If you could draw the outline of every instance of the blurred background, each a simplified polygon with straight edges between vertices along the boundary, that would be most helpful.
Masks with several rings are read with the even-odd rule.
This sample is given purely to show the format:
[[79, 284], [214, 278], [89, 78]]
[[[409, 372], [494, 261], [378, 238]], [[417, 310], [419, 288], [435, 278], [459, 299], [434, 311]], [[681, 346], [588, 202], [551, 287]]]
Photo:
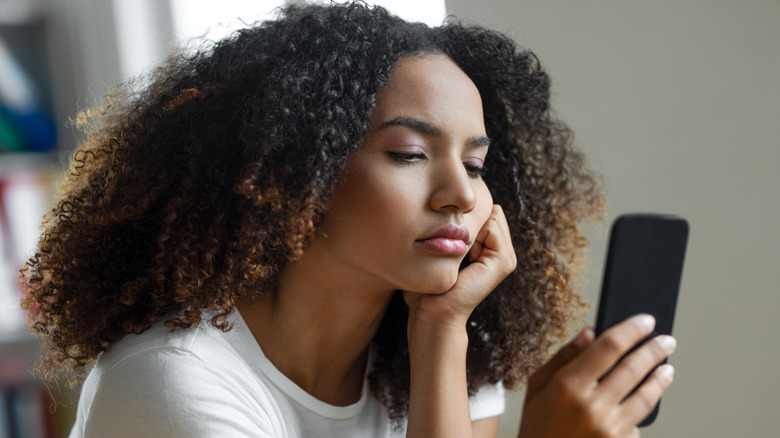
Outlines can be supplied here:
[[[775, 321], [780, 299], [774, 277], [780, 258], [780, 3], [775, 0], [745, 0], [738, 2], [703, 0], [636, 2], [597, 0], [585, 2], [554, 0], [419, 0], [376, 2], [407, 19], [438, 25], [447, 14], [503, 32], [535, 51], [553, 79], [554, 109], [574, 128], [577, 144], [586, 151], [590, 164], [602, 175], [609, 205], [604, 224], [589, 227], [591, 263], [581, 291], [594, 306], [586, 322], [593, 323], [610, 220], [626, 212], [659, 212], [685, 215], [692, 226], [674, 333], [680, 345], [671, 362], [676, 368], [675, 382], [664, 398], [657, 422], [642, 433], [646, 437], [759, 437], [780, 435], [780, 376], [779, 330]], [[22, 325], [14, 273], [37, 239], [39, 218], [48, 209], [53, 189], [78, 138], [68, 123], [78, 110], [98, 104], [102, 95], [122, 81], [147, 72], [175, 47], [191, 47], [196, 36], [217, 39], [242, 25], [273, 16], [273, 9], [285, 1], [191, 0], [0, 0], [0, 391], [0, 437], [66, 437], [78, 393], [61, 388], [46, 388], [28, 373], [35, 356], [35, 342]], [[523, 393], [513, 394], [501, 426], [501, 437], [515, 436]]]

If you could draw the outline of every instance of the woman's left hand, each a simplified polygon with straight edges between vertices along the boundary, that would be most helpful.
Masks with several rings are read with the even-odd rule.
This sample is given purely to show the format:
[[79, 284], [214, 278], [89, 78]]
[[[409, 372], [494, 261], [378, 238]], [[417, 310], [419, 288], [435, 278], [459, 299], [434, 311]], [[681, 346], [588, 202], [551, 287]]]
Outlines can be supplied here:
[[416, 318], [430, 319], [436, 323], [465, 325], [472, 311], [499, 283], [515, 269], [517, 261], [506, 218], [501, 207], [495, 204], [489, 217], [478, 233], [468, 255], [472, 262], [459, 272], [456, 283], [447, 291], [441, 294], [424, 294], [405, 291], [404, 298], [410, 309], [410, 321]]
[[448, 436], [472, 436], [472, 423], [469, 411], [466, 366], [468, 340], [466, 322], [474, 309], [503, 279], [513, 271], [517, 263], [506, 218], [500, 206], [494, 205], [491, 214], [478, 233], [468, 255], [472, 263], [460, 271], [454, 285], [443, 294], [427, 294], [404, 291], [404, 298], [409, 307], [408, 335], [410, 363], [410, 400], [407, 436]]

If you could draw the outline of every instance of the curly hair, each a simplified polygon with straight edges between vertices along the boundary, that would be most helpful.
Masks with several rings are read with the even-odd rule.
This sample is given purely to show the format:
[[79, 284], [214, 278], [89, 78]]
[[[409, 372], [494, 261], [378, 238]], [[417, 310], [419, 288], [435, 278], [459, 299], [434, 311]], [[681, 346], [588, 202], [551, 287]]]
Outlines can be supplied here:
[[[470, 77], [480, 92], [490, 147], [485, 178], [495, 200], [506, 212], [518, 259], [517, 268], [474, 311], [469, 321], [468, 380], [472, 392], [482, 383], [500, 381], [514, 389], [545, 359], [551, 346], [567, 335], [567, 326], [579, 316], [584, 306], [571, 281], [587, 241], [579, 231], [581, 220], [600, 217], [603, 200], [596, 177], [586, 168], [582, 154], [573, 148], [571, 131], [549, 110], [549, 79], [534, 54], [497, 32], [453, 22], [434, 28], [401, 20], [380, 7], [355, 3], [329, 6], [288, 6], [277, 19], [246, 28], [193, 54], [178, 53], [155, 71], [146, 87], [120, 87], [107, 97], [102, 107], [80, 114], [77, 123], [87, 135], [75, 152], [56, 207], [44, 220], [44, 235], [19, 276], [28, 291], [22, 305], [29, 312], [31, 330], [44, 336], [49, 355], [44, 365], [51, 372], [67, 368], [82, 376], [93, 360], [123, 336], [142, 333], [166, 314], [169, 329], [184, 329], [201, 322], [204, 309], [212, 311], [211, 325], [229, 331], [227, 319], [239, 301], [256, 299], [273, 290], [280, 271], [307, 248], [328, 208], [333, 185], [350, 154], [360, 146], [379, 90], [383, 87], [399, 58], [432, 52], [448, 56]], [[377, 354], [369, 376], [370, 389], [396, 419], [407, 414], [409, 395], [409, 365], [406, 329], [408, 311], [400, 295], [395, 294], [374, 340]]]

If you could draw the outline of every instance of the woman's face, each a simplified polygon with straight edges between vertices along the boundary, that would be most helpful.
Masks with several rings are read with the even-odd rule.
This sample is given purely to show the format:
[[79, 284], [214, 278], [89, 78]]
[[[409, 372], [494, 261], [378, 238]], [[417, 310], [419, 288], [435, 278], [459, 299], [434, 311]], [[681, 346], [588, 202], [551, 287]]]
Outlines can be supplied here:
[[331, 207], [325, 217], [317, 238], [326, 248], [331, 261], [341, 263], [355, 274], [378, 281], [381, 286], [417, 292], [442, 293], [454, 285], [460, 264], [492, 209], [492, 197], [480, 174], [488, 149], [480, 95], [475, 85], [459, 67], [443, 55], [408, 56], [397, 62], [386, 85], [377, 96], [377, 104], [369, 122], [368, 134], [356, 152], [351, 155], [334, 191]]

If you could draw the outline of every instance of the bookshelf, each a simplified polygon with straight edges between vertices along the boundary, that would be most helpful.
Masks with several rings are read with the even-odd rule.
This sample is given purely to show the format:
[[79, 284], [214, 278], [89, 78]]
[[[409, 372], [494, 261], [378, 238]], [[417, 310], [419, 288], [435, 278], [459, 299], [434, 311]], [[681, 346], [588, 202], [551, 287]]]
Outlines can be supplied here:
[[[73, 87], [53, 78], [58, 74], [50, 66], [59, 60], [54, 58], [53, 41], [57, 38], [43, 2], [36, 1], [2, 0], [0, 4], [0, 272], [0, 344], [14, 345], [16, 340], [27, 340], [20, 312], [14, 310], [19, 294], [16, 278], [17, 270], [34, 245], [37, 229], [35, 216], [42, 216], [48, 207], [51, 189], [50, 175], [57, 168], [58, 152], [71, 146], [64, 132], [56, 104], [68, 95]], [[31, 199], [26, 191], [26, 184], [34, 180], [40, 181], [35, 188], [38, 192]]]
[[40, 356], [37, 339], [27, 330], [19, 304], [20, 292], [16, 279], [19, 266], [30, 254], [40, 233], [39, 226], [43, 215], [51, 206], [54, 184], [65, 167], [65, 158], [75, 146], [76, 139], [66, 122], [80, 106], [76, 97], [88, 87], [74, 79], [90, 68], [80, 57], [80, 34], [95, 30], [83, 22], [76, 24], [70, 21], [91, 1], [77, 0], [0, 0], [0, 438], [57, 438], [67, 436], [75, 415], [77, 392], [67, 389], [64, 385], [46, 384], [32, 372]]

